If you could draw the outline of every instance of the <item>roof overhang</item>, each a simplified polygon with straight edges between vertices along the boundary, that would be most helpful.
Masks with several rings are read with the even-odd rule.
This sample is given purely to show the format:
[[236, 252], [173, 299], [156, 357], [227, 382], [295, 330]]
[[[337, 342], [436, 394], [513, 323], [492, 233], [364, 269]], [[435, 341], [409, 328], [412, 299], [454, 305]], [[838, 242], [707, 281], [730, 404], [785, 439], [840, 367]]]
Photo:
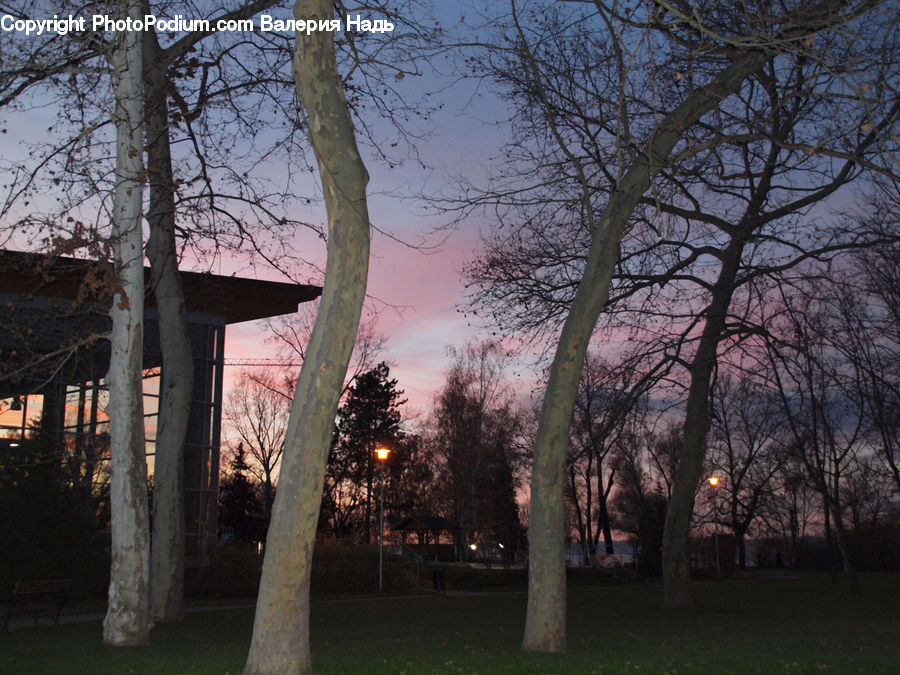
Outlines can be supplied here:
[[[79, 382], [101, 377], [108, 367], [110, 318], [109, 311], [116, 285], [112, 263], [0, 250], [0, 398], [18, 393], [37, 392], [54, 381]], [[191, 272], [180, 272], [189, 323], [233, 324], [296, 312], [299, 304], [316, 299], [321, 294], [321, 287]], [[148, 333], [144, 342], [144, 365], [150, 367], [157, 363], [158, 339]], [[156, 305], [149, 282], [144, 306], [153, 309]], [[151, 279], [149, 271], [145, 269], [145, 279]]]
[[[99, 303], [106, 309], [111, 303], [115, 284], [113, 266], [108, 262], [3, 250], [0, 253], [0, 292], [20, 295], [26, 297], [44, 297], [71, 301], [76, 304], [92, 301]], [[277, 282], [214, 274], [181, 271], [181, 278], [187, 311], [219, 315], [229, 324], [261, 319], [296, 312], [299, 304], [314, 300], [322, 294], [319, 286]], [[146, 307], [156, 307], [152, 292], [150, 269], [145, 267], [147, 283]]]

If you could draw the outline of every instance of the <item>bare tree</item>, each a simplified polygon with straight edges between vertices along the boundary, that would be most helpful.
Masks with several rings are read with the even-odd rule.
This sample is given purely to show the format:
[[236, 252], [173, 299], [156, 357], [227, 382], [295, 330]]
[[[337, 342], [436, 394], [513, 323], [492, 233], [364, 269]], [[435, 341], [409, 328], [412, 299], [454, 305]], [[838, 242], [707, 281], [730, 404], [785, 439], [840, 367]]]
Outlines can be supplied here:
[[[153, 290], [159, 312], [160, 343], [163, 363], [154, 483], [154, 505], [151, 589], [153, 613], [157, 620], [178, 620], [182, 617], [184, 561], [184, 489], [183, 480], [184, 446], [190, 413], [193, 381], [193, 365], [178, 264], [177, 241], [179, 203], [184, 182], [176, 179], [170, 144], [179, 122], [184, 122], [204, 170], [203, 175], [209, 180], [209, 151], [200, 150], [194, 120], [224, 97], [234, 103], [242, 89], [259, 92], [261, 88], [258, 76], [241, 77], [234, 71], [227, 84], [233, 93], [224, 96], [208, 79], [212, 61], [226, 62], [234, 49], [240, 49], [240, 40], [231, 45], [217, 45], [211, 60], [195, 54], [200, 43], [214, 36], [212, 31], [192, 31], [163, 49], [156, 29], [143, 32], [143, 59], [154, 66], [146, 71], [144, 85], [144, 105], [149, 191], [147, 215], [150, 234], [146, 249], [151, 268]], [[275, 0], [258, 0], [231, 11], [224, 10], [212, 21], [245, 19], [275, 5]], [[186, 97], [181, 86], [198, 70], [204, 73], [192, 111], [186, 111]], [[181, 115], [172, 116], [169, 108], [169, 100], [177, 101]], [[217, 211], [215, 199], [209, 194], [208, 204], [213, 212]], [[258, 208], [264, 212], [266, 199], [257, 199]], [[150, 14], [150, 1], [144, 0], [145, 13]]]
[[[299, 261], [289, 245], [292, 230], [306, 224], [287, 218], [285, 206], [296, 171], [287, 171], [284, 186], [273, 188], [253, 173], [284, 150], [289, 168], [296, 164], [290, 152], [302, 154], [294, 111], [293, 80], [286, 67], [290, 62], [290, 37], [278, 34], [250, 32], [244, 39], [234, 40], [225, 32], [198, 29], [175, 37], [144, 31], [145, 60], [152, 63], [144, 83], [150, 201], [147, 215], [152, 237], [147, 247], [161, 319], [164, 368], [158, 439], [153, 559], [153, 612], [161, 619], [178, 619], [182, 607], [183, 549], [180, 481], [184, 432], [189, 409], [191, 369], [176, 262], [185, 250], [211, 265], [221, 250], [246, 250], [289, 273], [285, 260]], [[92, 254], [105, 257], [102, 217], [88, 214], [109, 176], [104, 149], [105, 122], [93, 111], [93, 99], [81, 93], [94, 89], [104, 74], [94, 63], [104, 50], [103, 34], [92, 32], [83, 40], [22, 40], [20, 50], [4, 51], [6, 69], [0, 79], [0, 106], [22, 101], [27, 90], [47, 82], [59, 89], [60, 121], [75, 128], [70, 137], [35, 154], [35, 162], [9, 165], [13, 180], [1, 209], [8, 215], [17, 203], [28, 208], [30, 198], [48, 186], [65, 195], [64, 216], [27, 214], [16, 222], [20, 234], [52, 232], [48, 239], [73, 250], [86, 244]], [[346, 86], [356, 100], [356, 112], [374, 106], [391, 122], [400, 142], [410, 140], [407, 112], [426, 113], [428, 106], [419, 106], [416, 97], [400, 96], [396, 83], [419, 72], [414, 62], [383, 57], [384, 47], [349, 31], [339, 41], [342, 60], [349, 64]], [[233, 10], [185, 2], [186, 16], [207, 16], [212, 27], [220, 19], [243, 19], [276, 4], [273, 0], [258, 0]], [[424, 40], [428, 30], [407, 32], [394, 42], [401, 51]], [[21, 15], [61, 12], [59, 5], [43, 7], [41, 3], [22, 2]], [[267, 134], [272, 111], [287, 117], [284, 134]], [[360, 101], [359, 93], [375, 82], [381, 85]], [[269, 150], [260, 152], [259, 140], [274, 139]], [[158, 13], [160, 8], [144, 2], [145, 13]], [[366, 8], [390, 12], [391, 8], [377, 3]], [[171, 148], [182, 148], [173, 165]], [[389, 154], [379, 147], [378, 155], [385, 159]], [[73, 15], [85, 8], [73, 4]]]
[[284, 446], [285, 435], [290, 409], [290, 399], [283, 380], [270, 371], [258, 369], [250, 371], [242, 371], [234, 388], [230, 391], [224, 417], [235, 436], [235, 440], [242, 445], [248, 459], [246, 463], [249, 471], [257, 480], [261, 486], [266, 526], [270, 522], [276, 484]]
[[[295, 360], [301, 363], [305, 360], [308, 346], [318, 313], [319, 301], [302, 305], [295, 314], [266, 320], [266, 325], [273, 335], [272, 341], [276, 346], [279, 354], [282, 358]], [[361, 320], [348, 373], [344, 385], [344, 395], [357, 377], [375, 367], [383, 352], [387, 341], [386, 336], [378, 330], [379, 313], [373, 310], [366, 312]]]
[[[850, 60], [860, 14], [871, 8], [868, 3], [830, 3], [792, 8], [779, 17], [761, 11], [754, 19], [717, 4], [695, 13], [684, 3], [660, 3], [645, 23], [629, 12], [624, 22], [612, 7], [604, 14], [611, 36], [597, 37], [586, 28], [587, 21], [546, 20], [532, 49], [520, 27], [516, 47], [494, 72], [525, 104], [519, 118], [524, 128], [537, 131], [539, 140], [516, 143], [512, 174], [525, 163], [530, 185], [491, 192], [479, 203], [496, 203], [504, 216], [520, 219], [472, 271], [487, 300], [509, 324], [545, 334], [565, 320], [555, 358], [575, 370], [582, 366], [577, 350], [563, 351], [572, 326], [572, 345], [585, 346], [603, 304], [607, 310], [631, 295], [640, 295], [655, 330], [680, 329], [680, 340], [658, 351], [686, 367], [691, 376], [683, 436], [685, 449], [666, 529], [666, 603], [675, 607], [690, 604], [687, 535], [708, 432], [708, 391], [720, 343], [735, 332], [729, 313], [736, 288], [763, 272], [764, 263], [751, 273], [740, 268], [745, 260], [755, 262], [766, 246], [782, 247], [774, 267], [784, 263], [784, 250], [810, 255], [810, 250], [783, 236], [793, 214], [830, 195], [860, 172], [862, 166], [885, 170], [875, 159], [886, 157], [897, 109], [889, 88], [873, 103], [866, 94], [869, 78], [878, 78], [891, 38], [881, 42], [882, 15], [870, 14], [873, 42], [860, 50], [873, 68], [857, 78], [860, 59]], [[790, 90], [816, 83], [802, 95], [829, 101], [835, 80], [855, 93], [852, 117], [860, 120], [859, 133], [809, 145], [799, 138], [821, 136], [819, 113], [792, 107], [798, 99]], [[812, 192], [779, 180], [786, 168], [803, 161], [825, 179]], [[644, 137], [656, 144], [673, 132], [664, 154], [633, 158], [633, 145]], [[838, 70], [812, 48], [820, 39], [841, 53], [844, 65]], [[730, 74], [753, 53], [764, 58], [727, 83], [712, 76]], [[579, 51], [566, 49], [568, 35], [553, 25], [577, 25]], [[704, 297], [665, 285], [691, 276]], [[565, 396], [552, 377], [545, 398], [564, 408]], [[543, 532], [532, 493], [532, 535]], [[539, 587], [561, 589], [560, 561], [555, 561], [556, 584], [541, 582]], [[560, 601], [553, 602], [557, 638], [562, 634]], [[610, 296], [607, 290], [617, 255], [620, 268]], [[633, 25], [642, 28], [630, 42], [621, 37]], [[625, 93], [616, 84], [640, 81]], [[823, 254], [835, 242], [812, 246]], [[852, 29], [846, 36], [832, 29], [847, 25]], [[740, 55], [723, 68], [722, 56]], [[558, 415], [554, 429], [561, 430], [565, 416]], [[618, 256], [627, 223], [632, 227]], [[547, 480], [547, 499], [555, 494]], [[643, 50], [662, 45], [650, 56]], [[597, 116], [597, 100], [605, 106]]]
[[789, 452], [799, 461], [823, 502], [827, 538], [833, 536], [845, 575], [849, 578], [853, 592], [858, 593], [859, 587], [849, 548], [845, 520], [844, 485], [857, 469], [865, 427], [865, 405], [862, 400], [848, 396], [842, 380], [847, 371], [840, 352], [831, 341], [834, 325], [828, 299], [816, 295], [822, 284], [820, 279], [815, 291], [808, 282], [790, 292], [785, 286], [780, 289], [783, 302], [779, 312], [768, 325], [773, 339], [767, 340], [768, 374], [776, 388], [790, 432]]
[[567, 464], [566, 497], [574, 513], [576, 529], [583, 545], [585, 558], [596, 553], [601, 536], [606, 554], [613, 554], [612, 529], [608, 505], [610, 494], [615, 484], [616, 465], [615, 456], [622, 444], [630, 441], [636, 424], [644, 411], [640, 399], [640, 392], [635, 392], [628, 373], [620, 373], [594, 353], [589, 353], [581, 377], [571, 431], [572, 437]]
[[[249, 203], [271, 216], [271, 197], [254, 188], [254, 181], [245, 174], [241, 196], [211, 189], [214, 172], [216, 181], [226, 184], [228, 171], [212, 158], [221, 140], [211, 129], [222, 130], [222, 106], [223, 99], [235, 118], [253, 128], [251, 107], [241, 97], [251, 90], [255, 96], [272, 85], [248, 68], [227, 67], [241, 59], [233, 53], [242, 51], [245, 61], [262, 49], [260, 41], [222, 40], [211, 30], [193, 30], [174, 39], [161, 38], [154, 27], [142, 31], [144, 61], [143, 106], [149, 197], [147, 216], [150, 235], [146, 250], [151, 266], [152, 286], [159, 312], [163, 367], [156, 448], [151, 589], [153, 613], [158, 620], [177, 620], [182, 616], [184, 560], [183, 451], [191, 405], [193, 368], [178, 266], [178, 237], [188, 243], [212, 238], [218, 246], [226, 239], [221, 228], [184, 227], [183, 221], [216, 222], [225, 212], [233, 225], [238, 209], [221, 209], [222, 202]], [[32, 88], [61, 92], [61, 120], [73, 128], [63, 143], [46, 145], [36, 152], [35, 170], [27, 163], [15, 167], [7, 208], [12, 208], [16, 199], [28, 206], [28, 196], [42, 189], [41, 173], [49, 173], [51, 188], [66, 194], [62, 208], [67, 218], [54, 214], [41, 219], [28, 212], [20, 223], [63, 235], [53, 237], [54, 246], [72, 249], [87, 246], [92, 255], [106, 257], [102, 243], [106, 226], [99, 217], [87, 225], [70, 214], [91, 208], [94, 193], [108, 180], [108, 164], [100, 149], [105, 146], [104, 127], [94, 99], [80, 94], [94, 87], [104, 73], [95, 63], [105, 48], [103, 32], [87, 31], [88, 38], [77, 38], [66, 48], [36, 38], [23, 54], [13, 57], [3, 82], [6, 104], [18, 104]], [[232, 11], [223, 8], [209, 23], [212, 27], [220, 19], [243, 19], [275, 4], [274, 0], [259, 0]], [[194, 164], [181, 152], [176, 173], [170, 148], [174, 145], [191, 148], [197, 160]], [[40, 13], [40, 3], [24, 3], [23, 14]], [[190, 17], [207, 13], [189, 2], [184, 4]], [[159, 13], [159, 8], [145, 0], [144, 14]], [[203, 218], [198, 218], [197, 202], [209, 207]], [[203, 167], [190, 179], [186, 177], [198, 163]], [[171, 114], [170, 100], [178, 103], [179, 113]], [[199, 192], [190, 195], [190, 188], [200, 183]], [[85, 8], [72, 6], [75, 16]], [[252, 236], [245, 233], [243, 239], [256, 242]], [[228, 150], [235, 161], [233, 143]]]
[[518, 520], [514, 498], [513, 456], [517, 448], [520, 432], [519, 416], [504, 374], [505, 356], [499, 346], [491, 341], [465, 345], [462, 349], [449, 348], [451, 361], [445, 384], [435, 398], [432, 447], [440, 463], [437, 472], [441, 477], [441, 492], [448, 510], [447, 517], [455, 521], [460, 535], [456, 542], [458, 559], [466, 559], [468, 546], [481, 543], [484, 538], [498, 538], [506, 547], [515, 545], [515, 536], [510, 536]]
[[785, 447], [780, 456], [780, 469], [773, 482], [773, 489], [769, 499], [762, 503], [760, 514], [765, 526], [759, 530], [764, 533], [771, 533], [779, 538], [786, 554], [785, 564], [791, 568], [795, 566], [800, 552], [806, 544], [816, 520], [820, 515], [816, 489], [810, 484], [803, 466], [794, 453], [789, 452], [791, 447]]
[[[608, 289], [620, 242], [631, 213], [679, 140], [683, 129], [689, 126], [738, 88], [743, 79], [763, 66], [768, 58], [763, 52], [749, 51], [718, 73], [705, 88], [692, 91], [682, 102], [660, 121], [650, 138], [646, 151], [625, 167], [605, 208], [595, 216], [586, 175], [581, 170], [585, 214], [591, 221], [591, 247], [557, 346], [546, 389], [535, 446], [535, 460], [531, 491], [529, 597], [523, 647], [527, 651], [559, 652], [565, 650], [565, 576], [560, 544], [563, 521], [561, 486], [569, 424], [588, 343], [600, 312], [608, 298]], [[540, 75], [521, 28], [516, 22], [526, 57], [524, 65], [539, 83]], [[544, 106], [551, 122], [554, 118], [545, 98]]]
[[766, 504], [774, 491], [775, 484], [782, 470], [783, 439], [781, 432], [784, 422], [780, 404], [774, 392], [747, 378], [736, 381], [731, 378], [720, 377], [715, 380], [711, 414], [712, 430], [708, 453], [710, 471], [722, 479], [717, 489], [724, 496], [714, 501], [725, 513], [724, 518], [716, 513], [716, 522], [723, 520], [728, 524], [735, 538], [741, 567], [746, 565], [745, 537], [766, 509]]
[[614, 461], [618, 479], [610, 501], [611, 517], [615, 528], [631, 535], [635, 551], [638, 571], [649, 576], [659, 576], [662, 568], [662, 538], [666, 507], [670, 498], [675, 469], [682, 447], [679, 427], [664, 424], [657, 432], [650, 416], [641, 416], [616, 450]]
[[[897, 335], [895, 317], [891, 310], [891, 267], [877, 264], [891, 260], [897, 242], [890, 245], [846, 256], [825, 267], [807, 267], [807, 278], [783, 277], [766, 328], [766, 351], [754, 355], [768, 365], [767, 374], [779, 394], [790, 432], [789, 459], [798, 474], [798, 467], [823, 503], [827, 539], [836, 546], [844, 571], [857, 591], [848, 537], [852, 529], [876, 527], [880, 515], [895, 510], [899, 494], [895, 469], [896, 420], [890, 409], [896, 406], [896, 373]], [[884, 282], [874, 286], [874, 277]]]
[[[237, 40], [234, 33], [212, 30], [219, 20], [244, 20], [276, 5], [275, 0], [257, 0], [233, 9], [228, 3], [144, 2], [145, 13], [207, 18], [208, 27], [170, 35], [152, 28], [142, 31], [145, 62], [144, 105], [149, 192], [147, 216], [150, 234], [146, 252], [151, 264], [152, 285], [160, 315], [163, 367], [154, 497], [153, 612], [162, 621], [181, 617], [183, 568], [182, 452], [190, 405], [192, 368], [177, 261], [185, 258], [210, 266], [224, 250], [264, 262], [290, 275], [321, 273], [292, 249], [293, 234], [310, 225], [289, 216], [287, 206], [305, 173], [290, 168], [306, 162], [301, 128], [294, 113], [294, 84], [289, 71], [291, 37], [275, 32], [246, 32]], [[30, 91], [39, 90], [39, 106], [45, 106], [48, 91], [59, 101], [58, 142], [33, 143], [27, 159], [4, 167], [11, 178], [2, 211], [18, 227], [14, 237], [50, 233], [46, 241], [69, 250], [87, 247], [89, 254], [105, 258], [105, 222], [92, 212], [96, 196], [110, 180], [105, 117], [98, 116], [94, 98], [81, 95], [102, 83], [103, 69], [96, 66], [105, 46], [103, 32], [86, 31], [55, 40], [50, 36], [21, 38], [5, 53], [4, 72], [0, 80], [0, 106], [27, 108]], [[346, 32], [339, 38], [340, 59], [348, 65], [347, 88], [356, 93], [354, 115], [374, 106], [393, 126], [398, 142], [405, 147], [416, 133], [410, 130], [409, 111], [424, 114], [429, 107], [397, 91], [397, 83], [418, 72], [416, 63], [381, 57], [385, 50], [364, 36]], [[25, 0], [9, 10], [21, 16], [64, 14], [60, 6]], [[27, 208], [36, 195], [61, 192], [59, 211], [40, 216]], [[402, 49], [425, 40], [425, 29], [391, 41]], [[265, 164], [280, 161], [290, 169], [273, 181]], [[381, 85], [360, 102], [358, 82]], [[85, 8], [78, 4], [63, 3], [77, 17]], [[379, 2], [366, 8], [389, 11]], [[381, 158], [389, 156], [382, 147], [376, 150]]]
[[[365, 295], [369, 248], [369, 221], [365, 193], [368, 175], [356, 144], [354, 129], [336, 62], [332, 33], [324, 31], [305, 34], [297, 31], [294, 64], [297, 92], [306, 112], [309, 137], [316, 156], [328, 214], [329, 241], [324, 288], [319, 310], [298, 382], [286, 436], [282, 469], [269, 533], [249, 655], [244, 673], [311, 673], [309, 642], [309, 591], [311, 563], [323, 481], [335, 417], [355, 339]], [[297, 20], [333, 20], [333, 5], [325, 0], [298, 0], [293, 10]]]
[[[563, 524], [562, 484], [569, 423], [586, 350], [601, 311], [610, 297], [609, 288], [621, 243], [638, 207], [658, 197], [657, 186], [673, 164], [682, 165], [718, 144], [721, 117], [728, 114], [720, 107], [783, 53], [787, 62], [813, 54], [810, 38], [852, 21], [871, 7], [869, 3], [824, 2], [816, 5], [792, 5], [778, 16], [761, 7], [752, 15], [716, 2], [700, 13], [683, 3], [594, 3], [581, 14], [570, 15], [557, 7], [543, 12], [530, 9], [527, 29], [514, 9], [509, 21], [515, 32], [491, 65], [495, 76], [521, 104], [516, 119], [524, 130], [513, 150], [509, 176], [529, 181], [524, 187], [502, 186], [477, 200], [529, 224], [553, 226], [563, 220], [589, 249], [571, 250], [571, 239], [561, 239], [564, 249], [547, 240], [543, 249], [549, 257], [559, 253], [563, 273], [556, 277], [530, 266], [536, 294], [513, 315], [549, 331], [562, 323], [544, 400], [536, 444], [530, 515], [531, 560], [529, 601], [523, 649], [538, 651], [563, 651], [565, 644], [564, 562], [559, 539]], [[666, 576], [679, 580], [666, 599], [673, 605], [687, 602], [685, 547], [667, 551], [677, 569]], [[671, 531], [686, 531], [691, 505]], [[684, 475], [696, 473], [696, 452], [691, 451]], [[519, 296], [500, 285], [500, 303]], [[514, 288], [522, 268], [514, 266], [507, 289]], [[696, 480], [689, 490], [677, 490], [693, 503]], [[685, 445], [696, 448], [698, 435], [692, 430]], [[534, 306], [549, 306], [552, 314], [533, 312]], [[689, 417], [703, 419], [702, 415], [690, 405]]]
[[[112, 213], [114, 261], [119, 286], [113, 300], [110, 368], [108, 373], [111, 469], [112, 556], [107, 611], [103, 624], [103, 643], [119, 646], [148, 644], [151, 627], [149, 590], [150, 560], [149, 519], [142, 402], [143, 312], [144, 293], [142, 224], [142, 118], [141, 99], [142, 57], [139, 33], [126, 30], [120, 34], [119, 43], [110, 56], [115, 86], [116, 164], [116, 187]], [[140, 2], [132, 0], [122, 6], [122, 18], [139, 19], [142, 15]]]
[[[842, 338], [837, 346], [853, 369], [854, 377], [850, 395], [864, 399], [871, 442], [880, 449], [878, 454], [886, 470], [892, 478], [895, 492], [900, 495], [900, 384], [900, 242], [896, 241], [889, 245], [865, 252], [854, 261], [850, 275], [862, 281], [854, 286], [849, 279], [836, 303], [839, 325]], [[889, 204], [884, 204], [881, 208], [893, 210]]]

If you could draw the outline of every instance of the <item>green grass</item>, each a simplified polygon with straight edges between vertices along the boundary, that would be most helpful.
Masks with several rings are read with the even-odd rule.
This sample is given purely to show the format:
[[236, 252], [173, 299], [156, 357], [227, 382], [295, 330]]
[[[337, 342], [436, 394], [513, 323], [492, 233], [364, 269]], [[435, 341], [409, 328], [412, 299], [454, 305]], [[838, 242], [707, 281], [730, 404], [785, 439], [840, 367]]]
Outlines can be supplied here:
[[[661, 611], [661, 587], [648, 584], [570, 588], [568, 607], [568, 652], [563, 656], [523, 654], [519, 651], [526, 600], [524, 593], [475, 594], [444, 598], [435, 596], [312, 601], [312, 638], [314, 666], [319, 673], [601, 673], [605, 672], [696, 673], [897, 672], [900, 655], [900, 575], [864, 575], [862, 600], [851, 599], [844, 583], [833, 584], [823, 575], [806, 575], [800, 580], [746, 579], [698, 584], [696, 588], [701, 609], [690, 612]], [[0, 637], [0, 673], [240, 673], [248, 649], [252, 614], [251, 610], [224, 610], [190, 615], [182, 625], [160, 625], [153, 630], [151, 648], [117, 649], [100, 646], [100, 623], [21, 630]]]

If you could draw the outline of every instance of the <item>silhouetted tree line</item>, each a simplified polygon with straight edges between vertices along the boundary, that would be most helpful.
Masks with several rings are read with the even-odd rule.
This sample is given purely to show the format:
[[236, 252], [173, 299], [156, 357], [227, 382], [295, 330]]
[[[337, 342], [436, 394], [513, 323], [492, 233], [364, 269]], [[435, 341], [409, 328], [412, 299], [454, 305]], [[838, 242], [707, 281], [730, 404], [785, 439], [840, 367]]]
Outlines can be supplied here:
[[[729, 563], [832, 568], [852, 577], [857, 569], [897, 569], [900, 564], [900, 485], [897, 480], [897, 444], [900, 415], [900, 333], [898, 329], [898, 249], [896, 244], [846, 255], [825, 264], [809, 263], [778, 282], [756, 287], [760, 296], [745, 320], [759, 326], [755, 334], [723, 347], [710, 392], [709, 425], [702, 476], [693, 489], [692, 558], [695, 567], [710, 564], [709, 552], [700, 555], [697, 542], [717, 530], [728, 539]], [[613, 527], [639, 541], [639, 564], [646, 573], [659, 573], [662, 524], [684, 450], [682, 432], [677, 423], [680, 382], [675, 378], [659, 378], [653, 366], [625, 354], [618, 363], [589, 358], [581, 380], [567, 466], [566, 504], [569, 527], [583, 544], [586, 557], [597, 552], [604, 528]], [[638, 342], [633, 353], [646, 358], [648, 347]], [[711, 474], [720, 478], [715, 489], [706, 482]]]
[[[384, 362], [355, 376], [339, 408], [326, 470], [318, 527], [318, 539], [337, 539], [368, 543], [377, 541], [382, 480], [387, 527], [408, 516], [440, 517], [452, 524], [443, 535], [453, 538], [459, 558], [468, 557], [468, 545], [500, 547], [511, 556], [521, 540], [522, 530], [516, 497], [523, 444], [523, 422], [503, 375], [503, 359], [497, 346], [487, 343], [456, 350], [444, 387], [436, 398], [433, 414], [412, 433], [402, 418], [403, 393]], [[219, 525], [228, 540], [257, 545], [265, 539], [265, 476], [277, 476], [277, 448], [253, 447], [253, 434], [238, 432], [240, 439], [224, 469], [220, 482]], [[232, 394], [227, 418], [242, 418], [243, 429], [264, 430], [285, 420], [288, 397], [272, 397], [273, 381], [260, 373], [240, 381], [240, 392]], [[383, 445], [391, 451], [386, 461], [376, 459], [375, 450]], [[273, 433], [255, 433], [260, 444]]]

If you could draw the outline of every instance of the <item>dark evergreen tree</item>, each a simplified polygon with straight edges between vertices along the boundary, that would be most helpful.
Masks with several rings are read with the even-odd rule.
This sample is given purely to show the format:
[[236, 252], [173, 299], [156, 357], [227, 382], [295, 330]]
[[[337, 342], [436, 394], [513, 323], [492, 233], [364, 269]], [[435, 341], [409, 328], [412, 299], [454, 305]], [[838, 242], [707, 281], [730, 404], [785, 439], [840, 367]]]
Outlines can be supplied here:
[[[375, 507], [376, 469], [375, 448], [383, 444], [397, 452], [402, 438], [400, 406], [406, 402], [396, 380], [390, 378], [389, 367], [383, 362], [372, 369], [359, 375], [349, 390], [346, 398], [338, 411], [338, 419], [326, 472], [320, 523], [320, 532], [343, 538], [356, 530], [367, 544], [372, 540], [372, 526]], [[397, 466], [396, 460], [390, 463]]]
[[229, 473], [220, 481], [219, 498], [219, 526], [222, 531], [233, 533], [234, 542], [244, 544], [256, 544], [265, 540], [266, 526], [263, 506], [258, 485], [249, 479], [250, 472], [246, 460], [246, 452], [241, 442], [234, 453], [229, 465]]

